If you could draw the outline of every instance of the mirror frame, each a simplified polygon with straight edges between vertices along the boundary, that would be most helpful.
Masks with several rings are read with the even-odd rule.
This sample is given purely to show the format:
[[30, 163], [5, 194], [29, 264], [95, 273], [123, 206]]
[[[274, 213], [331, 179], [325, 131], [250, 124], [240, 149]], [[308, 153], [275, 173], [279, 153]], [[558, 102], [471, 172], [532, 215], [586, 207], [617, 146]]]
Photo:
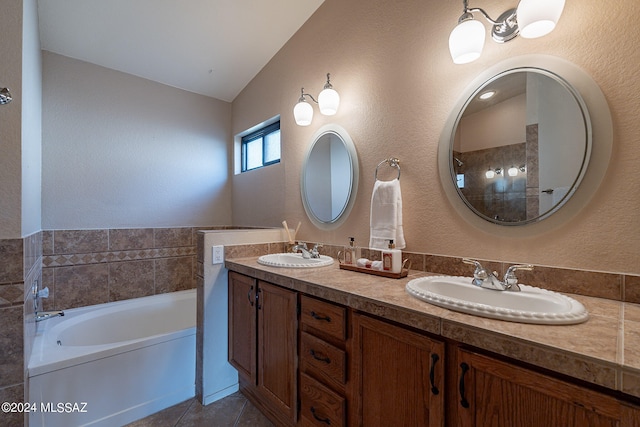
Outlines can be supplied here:
[[[300, 180], [301, 196], [305, 212], [310, 221], [318, 228], [324, 230], [332, 230], [337, 228], [346, 221], [355, 203], [359, 179], [359, 162], [355, 146], [352, 139], [346, 130], [342, 127], [336, 124], [326, 124], [317, 130], [314, 134], [304, 160], [300, 176]], [[348, 199], [339, 215], [331, 221], [324, 221], [318, 218], [312, 211], [307, 195], [306, 174], [305, 172], [310, 159], [311, 154], [316, 144], [325, 134], [333, 134], [341, 139], [349, 156], [351, 168], [351, 179]]]
[[[565, 223], [582, 210], [596, 192], [605, 176], [611, 157], [613, 141], [613, 128], [609, 108], [603, 93], [595, 81], [583, 70], [570, 62], [556, 57], [536, 54], [510, 58], [491, 67], [480, 74], [465, 88], [448, 117], [439, 141], [438, 156], [438, 166], [441, 184], [446, 195], [458, 213], [468, 222], [475, 226], [499, 235], [536, 233]], [[504, 73], [519, 69], [538, 69], [560, 77], [571, 89], [581, 107], [585, 109], [585, 116], [591, 119], [591, 154], [572, 191], [571, 197], [566, 197], [565, 201], [535, 221], [514, 224], [489, 221], [469, 208], [468, 204], [461, 198], [451, 171], [452, 159], [452, 136], [456, 126], [471, 96], [489, 81]]]
[[[579, 93], [561, 76], [544, 69], [531, 67], [520, 67], [507, 70], [492, 77], [486, 81], [471, 94], [459, 112], [453, 127], [450, 142], [450, 148], [453, 153], [455, 135], [466, 110], [470, 105], [486, 87], [505, 76], [517, 73], [535, 73], [550, 79], [564, 88], [572, 97], [578, 106], [585, 132], [585, 148], [581, 151], [583, 155], [579, 170], [568, 192], [560, 201], [545, 212], [533, 218], [517, 221], [503, 221], [489, 217], [476, 209], [456, 185], [456, 190], [459, 196], [474, 213], [486, 221], [503, 226], [518, 226], [543, 220], [561, 208], [574, 194], [586, 172], [590, 160], [592, 144], [592, 136], [591, 119], [587, 107]], [[450, 158], [450, 172], [452, 181], [456, 182], [456, 172], [452, 154]]]

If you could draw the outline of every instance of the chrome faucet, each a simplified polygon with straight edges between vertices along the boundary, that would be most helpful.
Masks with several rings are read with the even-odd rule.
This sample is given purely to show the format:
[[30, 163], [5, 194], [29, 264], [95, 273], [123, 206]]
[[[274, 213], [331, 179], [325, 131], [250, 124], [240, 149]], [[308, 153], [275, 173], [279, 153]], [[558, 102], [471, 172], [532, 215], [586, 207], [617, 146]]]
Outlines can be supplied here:
[[35, 322], [39, 322], [53, 317], [64, 316], [64, 312], [62, 310], [54, 311], [39, 311], [38, 308], [42, 306], [41, 301], [40, 303], [41, 298], [49, 298], [49, 291], [48, 287], [42, 288], [44, 289], [39, 289], [39, 284], [37, 280], [32, 284], [31, 291], [33, 300], [33, 304], [35, 316]]
[[320, 258], [319, 248], [320, 248], [324, 245], [316, 243], [313, 248], [309, 250], [305, 242], [299, 242], [294, 246], [292, 248], [292, 252], [296, 253], [300, 251], [304, 259]]
[[55, 317], [62, 316], [64, 316], [64, 311], [60, 310], [56, 310], [58, 311], [50, 311], [36, 312], [35, 315], [35, 322], [39, 322], [45, 320]]
[[533, 265], [527, 264], [519, 264], [510, 266], [507, 270], [502, 281], [497, 277], [498, 273], [496, 272], [489, 272], [476, 260], [467, 258], [463, 258], [462, 261], [467, 264], [475, 265], [474, 277], [472, 281], [473, 285], [493, 290], [518, 292], [521, 290], [518, 284], [518, 280], [515, 275], [515, 271], [520, 270], [533, 270]]

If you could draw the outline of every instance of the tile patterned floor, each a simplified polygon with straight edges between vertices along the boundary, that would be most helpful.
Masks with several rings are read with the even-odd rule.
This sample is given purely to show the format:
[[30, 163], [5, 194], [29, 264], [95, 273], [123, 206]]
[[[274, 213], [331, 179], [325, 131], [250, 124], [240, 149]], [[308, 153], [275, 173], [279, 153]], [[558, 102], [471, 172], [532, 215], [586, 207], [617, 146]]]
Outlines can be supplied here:
[[195, 399], [191, 399], [130, 424], [126, 427], [203, 427], [207, 426], [216, 427], [275, 427], [272, 423], [249, 402], [241, 393], [237, 392], [225, 398], [205, 406]]

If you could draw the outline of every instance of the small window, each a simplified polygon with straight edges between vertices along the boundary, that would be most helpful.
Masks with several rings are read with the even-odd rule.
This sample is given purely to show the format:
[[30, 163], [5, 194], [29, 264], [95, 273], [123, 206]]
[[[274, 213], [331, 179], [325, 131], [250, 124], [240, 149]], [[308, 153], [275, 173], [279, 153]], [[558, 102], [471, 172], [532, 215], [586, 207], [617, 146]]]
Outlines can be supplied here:
[[244, 172], [280, 162], [281, 153], [280, 134], [280, 121], [278, 121], [242, 137], [241, 142], [241, 151], [242, 163], [241, 172]]

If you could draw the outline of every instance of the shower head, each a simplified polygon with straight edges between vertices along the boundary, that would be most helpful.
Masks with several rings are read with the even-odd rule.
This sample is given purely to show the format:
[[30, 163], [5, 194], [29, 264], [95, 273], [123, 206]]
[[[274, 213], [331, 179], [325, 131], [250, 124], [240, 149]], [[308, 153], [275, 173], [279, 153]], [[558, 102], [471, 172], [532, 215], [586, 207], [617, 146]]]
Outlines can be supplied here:
[[456, 157], [454, 157], [454, 160], [460, 168], [462, 166], [465, 164], [461, 160]]
[[9, 104], [12, 100], [12, 96], [8, 88], [0, 88], [0, 105]]

